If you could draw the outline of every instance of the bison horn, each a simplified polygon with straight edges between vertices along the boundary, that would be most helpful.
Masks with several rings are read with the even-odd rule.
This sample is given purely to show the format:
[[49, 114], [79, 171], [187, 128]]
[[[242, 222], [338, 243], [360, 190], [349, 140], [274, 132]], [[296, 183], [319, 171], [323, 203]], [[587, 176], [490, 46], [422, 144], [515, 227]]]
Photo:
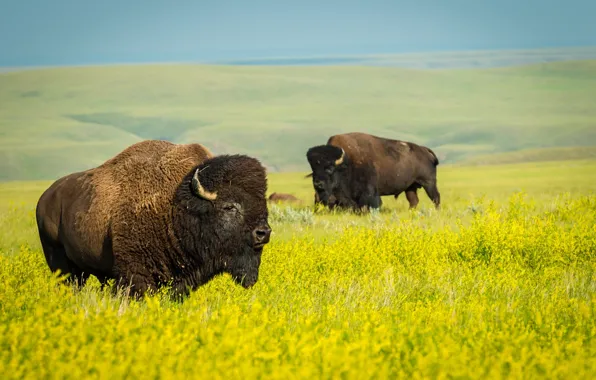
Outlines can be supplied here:
[[344, 152], [343, 148], [340, 148], [342, 152], [341, 156], [340, 157], [340, 158], [335, 161], [335, 165], [337, 166], [343, 163], [344, 157], [345, 152]]
[[200, 182], [199, 177], [199, 169], [197, 169], [194, 174], [193, 178], [192, 179], [192, 189], [195, 194], [200, 197], [204, 199], [212, 201], [216, 199], [217, 197], [217, 193], [215, 192], [210, 192], [204, 189]]

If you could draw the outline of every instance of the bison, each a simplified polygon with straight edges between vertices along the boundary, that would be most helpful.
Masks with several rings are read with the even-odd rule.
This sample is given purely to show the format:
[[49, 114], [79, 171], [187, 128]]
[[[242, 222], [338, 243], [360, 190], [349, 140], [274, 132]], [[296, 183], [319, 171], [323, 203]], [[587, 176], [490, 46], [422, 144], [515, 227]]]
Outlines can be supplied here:
[[228, 155], [214, 156], [201, 144], [178, 144], [157, 140], [147, 140], [130, 146], [98, 167], [64, 176], [56, 181], [41, 195], [36, 208], [36, 217], [39, 235], [47, 263], [51, 271], [70, 275], [68, 281], [82, 287], [90, 275], [95, 275], [102, 284], [114, 278], [119, 286], [131, 286], [131, 295], [139, 296], [169, 284], [175, 295], [180, 297], [206, 283], [218, 274], [226, 272], [239, 284], [248, 289], [257, 282], [263, 248], [270, 240], [271, 229], [268, 223], [268, 210], [265, 196], [267, 185], [265, 169], [258, 160], [242, 155]]
[[[321, 200], [319, 196], [318, 192], [315, 191], [314, 194], [314, 206], [316, 207], [320, 204], [322, 204]], [[327, 201], [328, 203], [328, 205], [334, 205], [336, 200], [335, 201], [335, 197], [332, 193], [332, 195], [330, 195]], [[310, 174], [305, 177], [308, 178], [312, 177], [312, 174]]]
[[273, 192], [269, 197], [269, 201], [272, 202], [282, 202], [286, 201], [287, 202], [299, 202], [298, 198], [291, 194]]
[[436, 171], [439, 161], [432, 149], [409, 142], [384, 138], [364, 133], [355, 132], [331, 136], [325, 145], [314, 146], [308, 149], [306, 156], [312, 170], [311, 174], [313, 186], [321, 203], [331, 208], [338, 206], [358, 210], [369, 208], [380, 208], [382, 204], [381, 196], [392, 195], [396, 198], [404, 191], [411, 208], [415, 208], [419, 201], [416, 190], [423, 188], [438, 210], [440, 206], [440, 194], [437, 187]]

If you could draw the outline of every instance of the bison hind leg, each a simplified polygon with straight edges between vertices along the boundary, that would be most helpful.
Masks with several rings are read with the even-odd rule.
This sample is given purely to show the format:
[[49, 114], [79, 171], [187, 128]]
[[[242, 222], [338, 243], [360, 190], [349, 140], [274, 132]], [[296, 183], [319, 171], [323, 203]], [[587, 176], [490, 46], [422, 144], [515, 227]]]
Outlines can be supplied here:
[[80, 288], [84, 286], [89, 277], [89, 273], [84, 273], [78, 266], [67, 257], [65, 249], [63, 245], [57, 242], [54, 242], [49, 239], [41, 232], [40, 237], [42, 247], [48, 266], [53, 273], [60, 271], [60, 275], [68, 275], [65, 281], [69, 284], [73, 284]]
[[408, 189], [406, 192], [406, 197], [409, 203], [409, 208], [411, 209], [415, 209], [419, 203], [419, 199], [417, 193], [417, 189], [415, 188], [413, 189]]

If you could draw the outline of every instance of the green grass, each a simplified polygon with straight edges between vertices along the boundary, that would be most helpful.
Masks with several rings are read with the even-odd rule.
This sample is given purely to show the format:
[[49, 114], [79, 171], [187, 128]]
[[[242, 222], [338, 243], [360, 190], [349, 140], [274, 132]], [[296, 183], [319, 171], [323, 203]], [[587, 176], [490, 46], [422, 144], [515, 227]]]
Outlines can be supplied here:
[[[448, 165], [440, 166], [437, 177], [439, 190], [441, 194], [442, 212], [437, 215], [430, 200], [422, 188], [418, 192], [420, 203], [415, 215], [430, 215], [434, 218], [438, 218], [438, 225], [450, 224], [459, 212], [487, 199], [505, 204], [510, 196], [518, 192], [525, 192], [538, 202], [548, 202], [563, 193], [575, 197], [596, 191], [596, 160], [564, 160], [564, 161], [536, 162], [482, 166], [470, 166]], [[348, 213], [323, 210], [313, 208], [314, 192], [311, 178], [305, 178], [306, 172], [297, 173], [268, 173], [268, 195], [274, 192], [290, 193], [299, 198], [299, 203], [281, 203], [272, 205], [274, 220], [307, 221], [309, 223], [299, 223], [290, 229], [278, 229], [273, 233], [285, 237], [307, 233], [317, 237], [329, 235], [326, 227], [337, 222], [341, 225], [369, 225], [370, 218]], [[35, 226], [31, 219], [34, 211], [34, 206], [42, 192], [50, 185], [53, 181], [11, 181], [0, 185], [0, 212], [4, 213], [0, 229], [6, 231], [17, 231], [24, 228], [25, 223], [22, 218], [29, 220], [26, 224], [29, 234], [35, 234]], [[391, 196], [383, 197], [383, 208], [377, 217], [386, 222], [399, 218], [409, 217], [408, 203], [403, 194], [396, 200]], [[0, 247], [15, 249], [20, 244], [13, 244], [20, 234], [7, 233], [4, 243], [0, 242]], [[35, 238], [27, 244], [37, 244]], [[464, 214], [465, 219], [472, 214]]]
[[0, 73], [0, 180], [52, 179], [69, 172], [94, 166], [131, 144], [142, 139], [157, 138], [178, 142], [201, 142], [216, 152], [246, 153], [260, 158], [273, 171], [304, 171], [308, 169], [305, 153], [310, 146], [323, 143], [332, 134], [351, 131], [360, 131], [417, 142], [435, 149], [443, 163], [455, 162], [478, 155], [546, 147], [595, 146], [596, 140], [594, 100], [596, 96], [596, 61], [587, 60], [493, 69], [448, 70], [420, 70], [380, 67], [284, 67], [173, 65], [111, 66], [42, 69]]
[[38, 242], [33, 211], [38, 198], [50, 181], [7, 182], [0, 185], [0, 371], [4, 378], [159, 378], [163, 377], [260, 378], [593, 378], [596, 374], [596, 160], [569, 160], [565, 161], [483, 166], [440, 166], [438, 177], [444, 205], [439, 213], [422, 194], [418, 211], [408, 211], [405, 199], [387, 199], [382, 213], [361, 216], [313, 210], [311, 184], [302, 173], [270, 173], [269, 192], [290, 192], [302, 198], [303, 205], [271, 205], [272, 242], [265, 249], [258, 283], [248, 291], [234, 284], [229, 275], [219, 276], [179, 304], [158, 295], [135, 302], [99, 289], [94, 277], [80, 292], [62, 285], [50, 275]]
[[585, 159], [596, 159], [596, 147], [587, 147], [577, 146], [575, 147], [545, 148], [533, 149], [525, 149], [513, 152], [502, 153], [486, 155], [480, 155], [462, 160], [459, 164], [464, 165], [488, 165], [524, 162], [559, 161]]

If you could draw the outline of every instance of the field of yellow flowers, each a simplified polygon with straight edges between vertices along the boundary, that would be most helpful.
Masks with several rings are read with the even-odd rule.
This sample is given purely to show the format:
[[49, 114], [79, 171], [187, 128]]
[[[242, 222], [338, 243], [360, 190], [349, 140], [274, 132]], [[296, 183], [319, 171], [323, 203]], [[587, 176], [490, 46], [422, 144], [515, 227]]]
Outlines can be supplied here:
[[[500, 167], [484, 173], [485, 182], [471, 169], [447, 169], [441, 182], [443, 210], [435, 211], [422, 193], [420, 209], [410, 212], [398, 199], [378, 214], [355, 216], [313, 210], [308, 204], [298, 206], [271, 205], [271, 223], [276, 233], [265, 251], [258, 284], [249, 291], [235, 285], [227, 274], [215, 279], [178, 304], [158, 294], [136, 302], [101, 290], [94, 278], [80, 292], [63, 285], [48, 272], [35, 232], [33, 204], [48, 183], [0, 185], [0, 253], [0, 373], [3, 378], [206, 378], [520, 378], [594, 378], [596, 374], [596, 190], [589, 177], [596, 163], [561, 168], [566, 178], [555, 177], [546, 165], [538, 168], [534, 177], [522, 172], [495, 179]], [[286, 181], [272, 176], [270, 187], [281, 192]], [[521, 181], [527, 181], [527, 190], [515, 190]], [[493, 180], [502, 186], [481, 186]], [[305, 202], [312, 199], [304, 189]], [[460, 180], [468, 175], [475, 180]]]

